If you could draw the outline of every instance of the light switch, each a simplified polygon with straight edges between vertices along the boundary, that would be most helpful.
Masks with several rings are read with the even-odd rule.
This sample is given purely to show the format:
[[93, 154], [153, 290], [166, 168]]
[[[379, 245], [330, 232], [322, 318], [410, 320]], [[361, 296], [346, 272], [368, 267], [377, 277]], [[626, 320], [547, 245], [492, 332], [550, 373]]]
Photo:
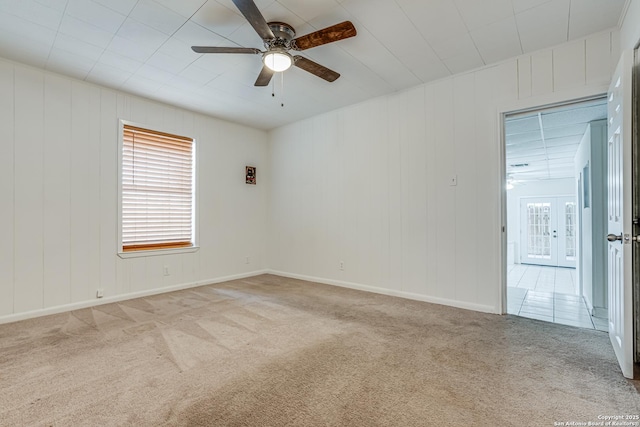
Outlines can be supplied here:
[[452, 186], [457, 186], [457, 175], [453, 175], [450, 179], [449, 181], [449, 185]]

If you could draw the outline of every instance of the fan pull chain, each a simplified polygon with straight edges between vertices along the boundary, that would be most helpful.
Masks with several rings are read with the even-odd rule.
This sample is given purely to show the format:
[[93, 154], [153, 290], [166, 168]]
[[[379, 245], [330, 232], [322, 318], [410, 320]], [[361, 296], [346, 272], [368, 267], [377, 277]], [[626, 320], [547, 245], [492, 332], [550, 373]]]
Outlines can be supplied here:
[[[280, 95], [281, 100], [280, 101], [281, 107], [284, 107], [284, 72], [279, 72], [281, 79], [280, 78], [281, 87], [281, 97]], [[275, 98], [275, 78], [271, 80], [272, 88], [272, 97]]]
[[284, 107], [284, 72], [281, 72], [281, 107]]
[[272, 88], [272, 97], [275, 97], [275, 83], [274, 79], [271, 80]]

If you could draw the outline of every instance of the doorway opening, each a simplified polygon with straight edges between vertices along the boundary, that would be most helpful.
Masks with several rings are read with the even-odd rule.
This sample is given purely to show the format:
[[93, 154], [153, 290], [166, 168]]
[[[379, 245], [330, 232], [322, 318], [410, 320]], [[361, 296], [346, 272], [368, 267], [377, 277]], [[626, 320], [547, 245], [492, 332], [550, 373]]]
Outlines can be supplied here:
[[606, 233], [607, 99], [603, 97], [504, 115], [507, 234], [507, 313], [555, 323], [607, 331]]

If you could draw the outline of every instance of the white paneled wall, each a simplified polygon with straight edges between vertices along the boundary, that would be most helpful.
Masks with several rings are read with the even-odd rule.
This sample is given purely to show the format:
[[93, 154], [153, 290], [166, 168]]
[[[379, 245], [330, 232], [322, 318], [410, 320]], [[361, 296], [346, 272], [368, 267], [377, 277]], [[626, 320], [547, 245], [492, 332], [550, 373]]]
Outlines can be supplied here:
[[[0, 62], [0, 236], [0, 322], [95, 304], [97, 288], [104, 289], [105, 298], [101, 302], [252, 274], [266, 269], [267, 148], [265, 132], [233, 124], [7, 61]], [[117, 199], [118, 119], [127, 120], [156, 129], [194, 137], [197, 145], [197, 239], [200, 249], [193, 253], [121, 259], [117, 254]], [[256, 186], [244, 184], [245, 165], [257, 166], [258, 182]], [[164, 265], [169, 267], [170, 275], [163, 276]]]
[[21, 189], [13, 191], [14, 223], [14, 310], [22, 312], [36, 309], [43, 304], [44, 218], [44, 200], [43, 196], [44, 182], [44, 120], [44, 75], [36, 70], [25, 69], [15, 72], [14, 89], [14, 158], [14, 186]]
[[280, 274], [491, 312], [501, 312], [502, 288], [502, 161], [500, 113], [606, 92], [613, 64], [617, 61], [617, 33], [606, 32], [478, 70], [325, 114], [270, 131], [269, 267]]
[[[611, 33], [600, 33], [580, 40], [569, 42], [552, 49], [536, 52], [530, 55], [525, 55], [517, 58], [518, 78], [518, 99], [523, 99], [571, 90], [580, 90], [586, 87], [597, 87], [608, 84], [608, 78], [618, 61], [618, 32]], [[608, 52], [605, 58], [603, 52]]]
[[[14, 137], [14, 125], [9, 126], [0, 126], [0, 224], [10, 224], [11, 226], [1, 228], [0, 249], [0, 304], [0, 313], [4, 314], [13, 312], [14, 298], [14, 235], [14, 211], [13, 207], [14, 201], [14, 154], [15, 150]], [[0, 116], [4, 122], [14, 124], [14, 67], [0, 61]]]

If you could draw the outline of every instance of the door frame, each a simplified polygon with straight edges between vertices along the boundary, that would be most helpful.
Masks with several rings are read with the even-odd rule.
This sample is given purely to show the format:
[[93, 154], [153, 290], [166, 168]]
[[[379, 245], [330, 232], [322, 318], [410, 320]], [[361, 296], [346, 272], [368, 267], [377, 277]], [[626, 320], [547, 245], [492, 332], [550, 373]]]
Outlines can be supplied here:
[[[634, 332], [633, 353], [634, 370], [639, 371], [634, 373], [635, 378], [640, 377], [640, 263], [640, 249], [636, 243], [632, 249], [632, 276], [636, 279], [632, 284], [632, 293], [633, 297], [632, 306], [632, 313], [634, 321], [632, 327]], [[632, 129], [632, 161], [633, 165], [640, 165], [640, 152], [637, 148], [640, 141], [640, 42], [633, 48], [632, 97], [632, 121], [631, 125]], [[638, 184], [634, 186], [634, 190], [632, 193], [632, 205], [633, 215], [636, 219], [640, 217], [640, 171], [636, 167], [632, 172], [632, 177]], [[634, 223], [633, 232], [638, 233], [639, 224]]]
[[507, 252], [508, 248], [507, 235], [507, 194], [506, 151], [505, 120], [507, 116], [564, 107], [585, 102], [607, 98], [608, 84], [604, 85], [579, 88], [578, 90], [533, 97], [522, 100], [515, 103], [499, 106], [497, 109], [496, 122], [499, 138], [499, 165], [500, 165], [498, 186], [499, 190], [499, 208], [501, 237], [499, 241], [499, 251], [500, 289], [499, 287], [500, 301], [499, 313], [507, 315]]

